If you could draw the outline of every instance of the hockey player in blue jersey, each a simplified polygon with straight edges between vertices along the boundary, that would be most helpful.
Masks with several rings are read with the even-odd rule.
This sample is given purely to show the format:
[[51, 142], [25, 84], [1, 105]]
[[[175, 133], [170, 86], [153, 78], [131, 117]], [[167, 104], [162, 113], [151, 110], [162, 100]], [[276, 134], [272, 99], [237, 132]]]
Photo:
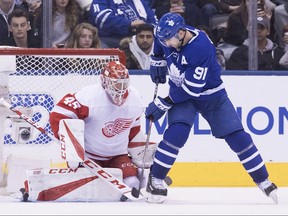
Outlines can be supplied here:
[[259, 188], [276, 203], [278, 202], [276, 194], [277, 186], [268, 180], [268, 172], [261, 156], [250, 135], [244, 131], [242, 124], [225, 90], [221, 76], [221, 69], [219, 64], [218, 64], [214, 45], [207, 36], [203, 32], [185, 24], [184, 19], [179, 15], [175, 13], [168, 13], [163, 15], [155, 29], [156, 38], [154, 48], [154, 53], [151, 59], [151, 78], [154, 83], [165, 83], [167, 71], [169, 75], [169, 95], [164, 98], [159, 96], [152, 102], [148, 106], [145, 112], [146, 118], [156, 121], [168, 111], [168, 126], [164, 133], [162, 141], [159, 144], [150, 172], [146, 190], [149, 195], [146, 201], [151, 202], [162, 203], [167, 195], [167, 190], [163, 184], [163, 180], [173, 165], [181, 148], [183, 147], [187, 140], [197, 112], [205, 118], [209, 124], [214, 137], [224, 139], [230, 147], [237, 155], [244, 168]]

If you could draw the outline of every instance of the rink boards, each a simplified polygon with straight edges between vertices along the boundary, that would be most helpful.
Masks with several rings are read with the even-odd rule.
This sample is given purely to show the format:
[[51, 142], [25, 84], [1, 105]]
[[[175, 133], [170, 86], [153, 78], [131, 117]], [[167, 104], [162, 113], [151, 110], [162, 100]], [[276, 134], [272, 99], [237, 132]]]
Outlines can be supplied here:
[[[222, 75], [225, 86], [247, 132], [251, 134], [254, 141], [267, 165], [271, 180], [275, 182], [278, 186], [288, 186], [288, 113], [287, 109], [288, 75], [284, 76], [270, 75], [249, 76], [233, 75]], [[214, 138], [211, 134], [209, 126], [201, 116], [197, 116], [186, 145], [181, 150], [175, 164], [168, 175], [173, 179], [173, 186], [254, 186], [253, 182], [244, 170], [234, 152], [232, 152], [224, 140]], [[17, 94], [17, 89], [13, 91], [14, 97], [19, 100], [22, 99], [26, 103], [18, 105], [33, 107], [39, 114], [39, 123], [43, 124], [43, 128], [48, 122], [48, 113], [52, 108], [54, 103], [61, 95], [55, 96], [54, 92], [43, 92], [43, 85], [47, 83], [56, 87], [62, 88], [63, 83], [59, 77], [51, 82], [52, 77], [48, 76], [39, 79], [37, 76], [37, 86], [40, 88], [30, 87], [29, 95]], [[135, 75], [131, 75], [131, 84], [139, 91], [143, 98], [145, 106], [152, 101], [155, 86], [151, 81], [150, 76], [146, 73]], [[19, 145], [10, 145], [9, 148], [13, 153], [16, 147], [26, 158], [28, 150], [30, 156], [32, 151], [36, 151], [38, 156], [42, 155], [46, 157], [49, 155], [55, 155], [55, 148], [50, 150], [51, 145], [49, 144], [44, 147], [34, 148], [38, 143], [29, 146]], [[157, 142], [161, 141], [163, 133], [167, 125], [167, 119], [164, 117], [153, 124], [150, 140]], [[168, 85], [159, 84], [158, 96], [167, 96], [168, 90]], [[148, 122], [143, 115], [142, 120], [142, 130], [147, 133]], [[49, 102], [46, 107], [42, 107], [42, 99]], [[93, 79], [88, 78], [93, 83], [97, 80], [97, 76], [93, 76]], [[24, 100], [25, 97], [30, 100]]]

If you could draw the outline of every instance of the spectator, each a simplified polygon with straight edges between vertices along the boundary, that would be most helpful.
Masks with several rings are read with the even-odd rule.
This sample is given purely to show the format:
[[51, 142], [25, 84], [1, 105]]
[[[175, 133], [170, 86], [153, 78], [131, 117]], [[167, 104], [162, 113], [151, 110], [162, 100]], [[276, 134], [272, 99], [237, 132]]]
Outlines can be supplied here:
[[277, 5], [274, 0], [270, 1], [272, 0], [265, 0], [265, 4], [270, 11], [274, 12], [274, 8], [275, 9]]
[[163, 0], [161, 1], [156, 1], [154, 6], [152, 7], [155, 9], [155, 13], [158, 19], [159, 19], [165, 14], [169, 12], [176, 13], [180, 14], [185, 20], [187, 24], [196, 27], [194, 26], [202, 25], [204, 24], [202, 15], [199, 8], [196, 4], [191, 4], [189, 0]]
[[96, 27], [95, 27], [89, 23], [85, 23], [85, 22], [77, 25], [73, 31], [65, 46], [65, 48], [100, 48], [101, 46], [100, 40], [98, 35], [98, 31]]
[[283, 36], [282, 31], [284, 26], [288, 24], [288, 2], [285, 3], [280, 5], [279, 5], [275, 8], [274, 13], [274, 25], [277, 42], [280, 46], [280, 47], [284, 48], [285, 47], [285, 43], [283, 41]]
[[[217, 44], [217, 48], [221, 49], [224, 53], [225, 61], [228, 62], [233, 51], [241, 45], [242, 45], [245, 39], [248, 38], [248, 33], [247, 29], [248, 21], [248, 1], [244, 0], [238, 7], [234, 6], [230, 13], [228, 21], [223, 24], [220, 24], [219, 26], [212, 30], [212, 32], [214, 39]], [[263, 5], [264, 1], [258, 1], [259, 7]], [[259, 16], [263, 16], [263, 13], [261, 9]], [[221, 10], [228, 12], [223, 6]], [[218, 11], [220, 8], [218, 5]], [[269, 2], [267, 0], [265, 2]], [[232, 1], [230, 4], [232, 5]], [[228, 2], [229, 0], [225, 1]], [[271, 34], [271, 27], [270, 32]], [[236, 4], [236, 2], [233, 3]], [[217, 3], [220, 4], [222, 3]]]
[[80, 7], [83, 13], [83, 18], [85, 22], [89, 22], [89, 12], [92, 1], [93, 0], [76, 0], [76, 1]]
[[37, 43], [41, 44], [41, 48], [42, 46], [42, 35], [43, 37], [42, 28], [42, 1], [40, 0], [26, 0], [25, 2], [27, 3], [27, 7], [29, 14], [30, 25], [31, 27], [30, 34], [33, 34], [33, 36], [37, 42]]
[[202, 15], [204, 19], [204, 24], [207, 26], [209, 26], [209, 22], [210, 18], [218, 14], [229, 14], [238, 8], [241, 2], [241, 0], [224, 0], [220, 1], [216, 0], [201, 0], [199, 1], [198, 2], [198, 6], [200, 7]]
[[14, 0], [15, 4], [25, 8], [27, 11], [28, 9], [28, 4], [26, 0]]
[[17, 5], [16, 5], [14, 0], [0, 0], [0, 42], [1, 44], [1, 40], [4, 40], [11, 36], [9, 29], [8, 17], [10, 13], [11, 14], [14, 9], [21, 8], [21, 6]]
[[219, 14], [229, 14], [236, 10], [237, 9], [238, 9], [241, 4], [242, 1], [240, 0], [224, 0], [220, 1], [216, 0], [212, 0], [213, 4], [215, 4], [216, 7]]
[[137, 69], [148, 70], [150, 67], [150, 55], [152, 54], [152, 50], [154, 42], [153, 30], [153, 26], [148, 24], [142, 24], [137, 27], [136, 31], [136, 35], [132, 36], [132, 38], [128, 37], [121, 40], [119, 48], [123, 50], [125, 52], [126, 56], [126, 67], [129, 69]]
[[287, 69], [288, 67], [288, 25], [285, 25], [283, 28], [283, 41], [285, 49], [285, 53], [281, 58], [279, 62], [279, 63], [283, 68]]
[[[224, 70], [226, 69], [226, 59], [225, 61], [224, 53], [220, 48], [216, 47], [214, 48], [216, 48], [216, 52], [217, 60], [223, 71]], [[215, 42], [214, 44], [212, 34], [209, 28], [205, 25], [201, 25], [197, 27], [198, 29], [203, 31], [207, 35], [214, 45], [215, 45]]]
[[[257, 17], [258, 27], [258, 70], [280, 70], [281, 68], [279, 61], [284, 54], [284, 50], [274, 43], [268, 38], [270, 26], [270, 22], [269, 18], [265, 17]], [[243, 45], [234, 50], [231, 56], [229, 61], [227, 63], [227, 70], [248, 70], [248, 51], [249, 39], [246, 39]]]
[[82, 10], [89, 10], [92, 2], [92, 0], [76, 0], [76, 1]]
[[32, 6], [30, 5], [41, 4], [42, 2], [42, 0], [15, 0], [15, 2], [16, 4], [21, 6], [27, 10]]
[[220, 40], [218, 44], [217, 43], [217, 48], [221, 50], [222, 50], [224, 57], [226, 62], [228, 62], [231, 56], [231, 55], [235, 49], [239, 47], [240, 46], [238, 46], [231, 44], [228, 43], [223, 40]]
[[[200, 5], [201, 9], [206, 7], [206, 6], [210, 4], [210, 5], [211, 6], [207, 7], [209, 11], [209, 7], [212, 8], [213, 8], [213, 4], [217, 11], [217, 14], [229, 14], [239, 8], [240, 4], [241, 4], [242, 0], [200, 0], [202, 1], [198, 1], [198, 5]], [[269, 0], [265, 0], [265, 5], [272, 11], [275, 9], [276, 5], [277, 4], [275, 4]], [[214, 10], [212, 9], [211, 9], [212, 11]], [[209, 12], [208, 13], [209, 15]]]
[[[67, 42], [64, 47], [67, 48], [86, 48], [84, 49], [92, 48], [96, 49], [101, 47], [101, 43], [98, 35], [98, 31], [96, 27], [95, 27], [89, 23], [84, 22], [79, 24], [74, 28], [74, 29]], [[66, 69], [70, 67], [81, 67], [78, 65], [82, 64], [82, 68], [93, 68], [95, 64], [99, 63], [99, 59], [93, 59], [95, 60], [87, 59], [76, 59], [72, 57], [73, 58], [66, 58], [62, 60], [61, 61], [61, 69], [65, 70]]]
[[152, 24], [157, 24], [157, 19], [154, 12], [149, 6], [147, 0], [140, 0], [136, 1], [132, 0], [128, 0], [124, 1], [120, 0], [116, 1], [112, 0], [93, 0], [90, 10], [90, 22], [98, 28], [101, 41], [104, 48], [108, 47], [111, 48], [119, 48], [119, 43], [121, 39], [131, 36], [135, 33], [137, 25], [138, 26], [145, 23]]
[[202, 17], [203, 15], [204, 20], [203, 20], [205, 25], [208, 26], [209, 26], [209, 22], [210, 18], [218, 14], [218, 12], [216, 6], [212, 3], [209, 2], [211, 1], [200, 0], [199, 2], [198, 0], [198, 5], [201, 11]]
[[27, 48], [38, 48], [42, 46], [34, 39], [33, 35], [28, 33], [31, 28], [29, 20], [29, 16], [27, 11], [23, 10], [25, 9], [16, 9], [8, 16], [9, 30], [13, 36], [6, 39], [7, 40], [2, 40], [1, 45], [11, 46]]
[[83, 18], [80, 7], [78, 5], [75, 0], [53, 0], [52, 3], [52, 10], [53, 24], [52, 45], [54, 47], [63, 47], [67, 41], [73, 30], [77, 25], [83, 21]]
[[[229, 44], [233, 45], [238, 46], [242, 45], [244, 41], [248, 38], [248, 0], [243, 0], [240, 7], [235, 11], [230, 14], [227, 22], [227, 26], [226, 28], [222, 28], [223, 32], [222, 37], [223, 41]], [[269, 18], [270, 21], [272, 14], [271, 10], [268, 9], [265, 4], [265, 0], [257, 0], [257, 6], [259, 9], [257, 12], [257, 16], [261, 17], [265, 16]]]

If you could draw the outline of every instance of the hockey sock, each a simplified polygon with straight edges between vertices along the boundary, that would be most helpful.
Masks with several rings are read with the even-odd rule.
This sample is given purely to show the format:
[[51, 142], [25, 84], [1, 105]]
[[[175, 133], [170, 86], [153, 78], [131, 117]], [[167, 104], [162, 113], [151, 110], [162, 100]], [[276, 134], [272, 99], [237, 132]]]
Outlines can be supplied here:
[[176, 159], [180, 149], [186, 142], [188, 138], [190, 130], [190, 126], [186, 124], [182, 123], [175, 123], [171, 125], [170, 125], [165, 132], [164, 137], [164, 139], [159, 143], [154, 159], [154, 161], [152, 169], [152, 175], [157, 178], [162, 179], [164, 179], [169, 171], [173, 165]]
[[237, 153], [237, 156], [249, 175], [250, 175], [255, 183], [259, 183], [263, 181], [268, 178], [268, 173], [265, 165], [260, 153], [257, 148], [254, 144], [252, 139], [250, 135], [244, 131], [238, 131], [225, 137], [226, 142], [227, 142], [232, 150]]
[[247, 148], [237, 154], [242, 164], [248, 173], [252, 178], [254, 182], [259, 183], [263, 181], [268, 178], [268, 173], [266, 169], [266, 167], [262, 158], [257, 148], [254, 144], [255, 143], [251, 143], [251, 145]]
[[179, 152], [179, 149], [175, 148], [172, 147], [166, 144], [168, 142], [164, 140], [159, 143], [158, 148], [156, 152], [152, 169], [152, 175], [157, 178], [160, 179], [164, 179], [174, 163]]

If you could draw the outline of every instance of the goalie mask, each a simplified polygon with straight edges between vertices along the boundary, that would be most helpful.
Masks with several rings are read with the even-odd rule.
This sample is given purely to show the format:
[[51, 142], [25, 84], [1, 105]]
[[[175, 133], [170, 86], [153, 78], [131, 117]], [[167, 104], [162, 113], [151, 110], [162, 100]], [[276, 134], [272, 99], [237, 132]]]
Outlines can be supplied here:
[[128, 96], [129, 79], [129, 75], [128, 71], [124, 65], [119, 62], [114, 61], [110, 61], [105, 67], [100, 75], [101, 79], [102, 86], [105, 90], [107, 94], [108, 97], [113, 104], [120, 106], [125, 102]]

